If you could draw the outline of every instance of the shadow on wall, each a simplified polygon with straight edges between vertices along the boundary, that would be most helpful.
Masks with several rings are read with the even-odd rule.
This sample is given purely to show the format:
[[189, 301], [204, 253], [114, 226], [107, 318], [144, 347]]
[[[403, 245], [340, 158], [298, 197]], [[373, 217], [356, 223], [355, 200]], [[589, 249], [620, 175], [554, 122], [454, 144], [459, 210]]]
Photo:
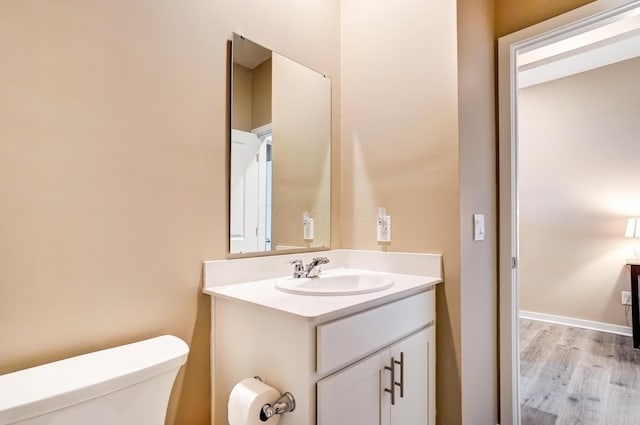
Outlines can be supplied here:
[[[437, 313], [436, 328], [437, 341], [436, 376], [436, 391], [437, 397], [441, 397], [447, 400], [446, 408], [454, 412], [462, 412], [461, 399], [456, 395], [462, 393], [460, 370], [458, 365], [457, 354], [460, 350], [456, 350], [454, 338], [452, 336], [454, 332], [451, 326], [452, 321], [447, 300], [446, 289], [447, 280], [445, 275], [443, 275], [444, 283], [436, 287], [436, 309]], [[437, 423], [439, 418], [458, 418], [457, 414], [438, 411], [436, 421]]]
[[210, 296], [198, 292], [197, 297], [197, 313], [190, 345], [190, 352], [186, 363], [174, 387], [166, 423], [178, 425], [194, 425], [198, 424], [207, 425], [211, 423], [210, 347], [211, 321], [211, 311]]

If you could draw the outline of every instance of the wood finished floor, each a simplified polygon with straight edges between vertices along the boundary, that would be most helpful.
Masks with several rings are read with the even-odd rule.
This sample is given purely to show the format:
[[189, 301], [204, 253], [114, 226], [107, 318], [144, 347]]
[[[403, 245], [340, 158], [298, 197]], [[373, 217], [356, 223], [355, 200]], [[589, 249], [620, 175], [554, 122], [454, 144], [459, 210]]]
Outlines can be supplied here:
[[632, 338], [600, 332], [529, 320], [520, 319], [521, 382], [522, 425], [640, 425], [640, 349], [632, 349]]

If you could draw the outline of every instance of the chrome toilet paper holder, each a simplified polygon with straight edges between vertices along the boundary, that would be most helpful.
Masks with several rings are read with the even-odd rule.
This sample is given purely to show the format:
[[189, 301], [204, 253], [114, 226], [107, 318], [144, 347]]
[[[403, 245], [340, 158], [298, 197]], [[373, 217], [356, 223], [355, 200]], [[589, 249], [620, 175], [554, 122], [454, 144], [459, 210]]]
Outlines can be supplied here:
[[[260, 413], [260, 421], [265, 422], [274, 415], [278, 415], [294, 411], [296, 406], [294, 395], [289, 392], [284, 392], [276, 401], [271, 404], [268, 403], [262, 406]], [[253, 377], [261, 382], [264, 381], [258, 376]]]

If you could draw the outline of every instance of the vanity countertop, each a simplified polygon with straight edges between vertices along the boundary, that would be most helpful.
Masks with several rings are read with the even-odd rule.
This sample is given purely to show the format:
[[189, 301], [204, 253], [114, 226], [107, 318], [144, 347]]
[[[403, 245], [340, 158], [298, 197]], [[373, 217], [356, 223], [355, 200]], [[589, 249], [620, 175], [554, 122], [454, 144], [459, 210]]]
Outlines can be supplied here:
[[394, 278], [394, 285], [390, 288], [376, 292], [354, 295], [343, 295], [325, 296], [292, 294], [283, 292], [275, 288], [275, 284], [280, 278], [259, 280], [242, 283], [204, 288], [203, 292], [213, 296], [235, 301], [248, 303], [260, 307], [288, 314], [303, 319], [323, 322], [371, 308], [427, 290], [433, 289], [435, 285], [442, 282], [441, 278], [416, 275], [393, 273], [380, 273]]

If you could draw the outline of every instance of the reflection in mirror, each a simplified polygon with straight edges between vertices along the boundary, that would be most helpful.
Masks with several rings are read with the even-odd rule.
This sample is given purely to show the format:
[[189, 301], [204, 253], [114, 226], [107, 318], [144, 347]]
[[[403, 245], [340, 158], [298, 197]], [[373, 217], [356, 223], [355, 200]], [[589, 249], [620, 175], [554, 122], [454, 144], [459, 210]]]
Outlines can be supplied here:
[[234, 33], [232, 52], [230, 195], [230, 254], [330, 247], [330, 197], [331, 91], [330, 80], [321, 74]]

